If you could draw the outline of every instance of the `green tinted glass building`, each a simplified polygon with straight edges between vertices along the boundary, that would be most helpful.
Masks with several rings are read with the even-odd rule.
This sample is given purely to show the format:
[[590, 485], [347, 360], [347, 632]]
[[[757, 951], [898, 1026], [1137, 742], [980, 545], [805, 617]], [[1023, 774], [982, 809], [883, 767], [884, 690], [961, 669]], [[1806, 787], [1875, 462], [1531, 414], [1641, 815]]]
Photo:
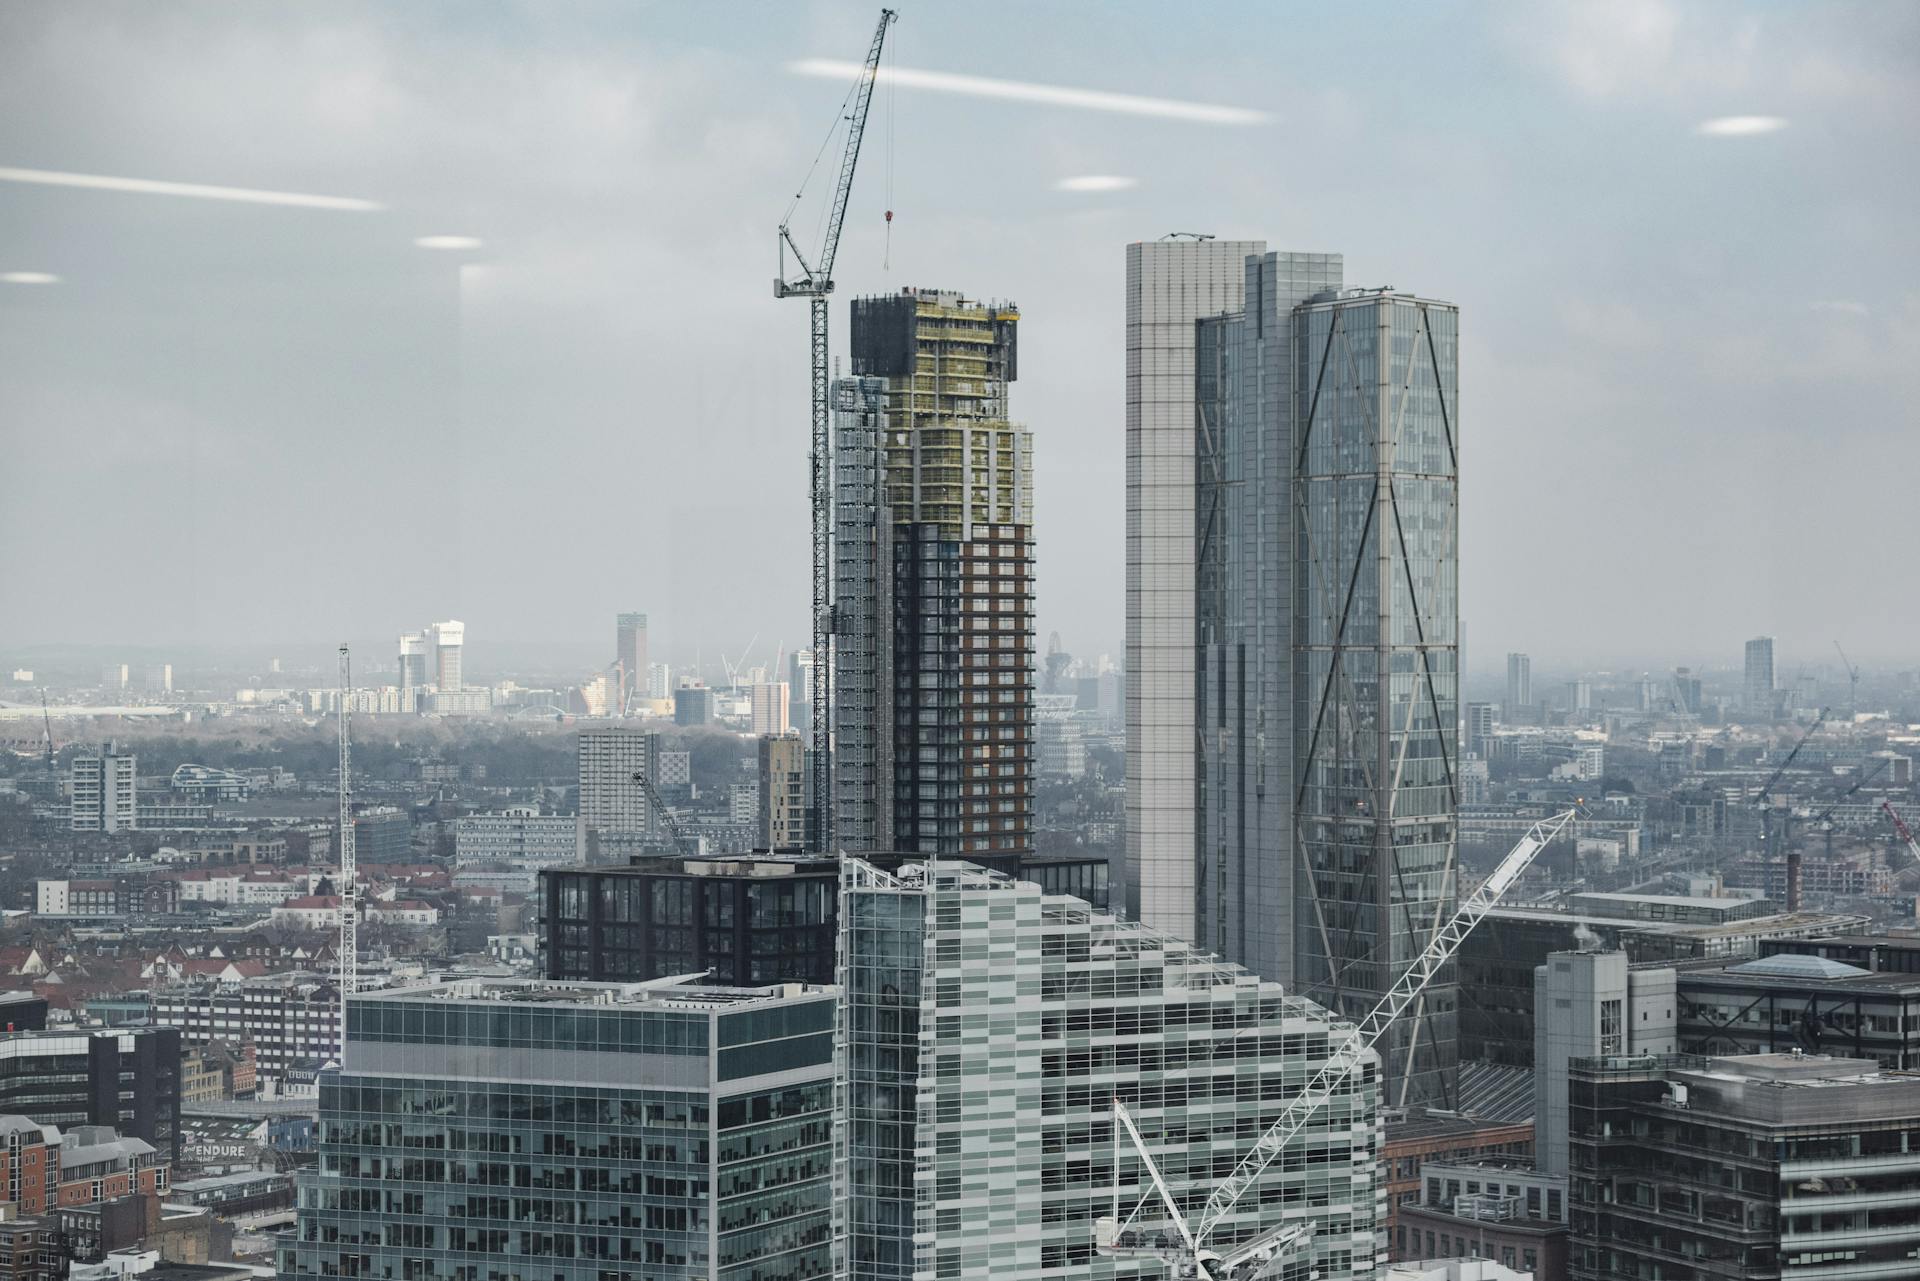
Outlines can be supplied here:
[[791, 984], [755, 989], [698, 988], [684, 985], [478, 980], [358, 996], [350, 1003], [344, 1066], [321, 1080], [318, 1167], [300, 1180], [297, 1230], [279, 1252], [282, 1277], [357, 1276], [392, 1281], [630, 1281], [699, 1278], [715, 1281], [800, 1281], [829, 1271], [834, 998], [832, 989]]

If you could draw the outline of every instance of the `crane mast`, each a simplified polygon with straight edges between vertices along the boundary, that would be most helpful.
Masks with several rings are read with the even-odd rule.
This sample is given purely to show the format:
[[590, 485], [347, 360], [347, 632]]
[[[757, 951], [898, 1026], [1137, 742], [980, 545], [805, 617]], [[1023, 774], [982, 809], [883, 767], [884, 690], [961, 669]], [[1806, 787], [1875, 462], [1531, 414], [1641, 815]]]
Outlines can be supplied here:
[[350, 766], [350, 719], [353, 694], [349, 646], [343, 643], [338, 650], [340, 693], [338, 734], [339, 880], [339, 914], [340, 1044], [343, 1055], [346, 1041], [347, 1007], [350, 996], [357, 991], [357, 931], [359, 898], [354, 830], [351, 811]]
[[[1116, 1099], [1115, 1114], [1142, 1158], [1157, 1190], [1172, 1212], [1184, 1249], [1176, 1263], [1176, 1276], [1197, 1281], [1217, 1281], [1251, 1260], [1278, 1249], [1290, 1239], [1296, 1244], [1308, 1230], [1294, 1224], [1260, 1234], [1223, 1255], [1207, 1249], [1209, 1236], [1320, 1108], [1341, 1092], [1364, 1058], [1397, 1019], [1408, 1010], [1478, 924], [1535, 859], [1575, 818], [1578, 810], [1568, 810], [1535, 823], [1482, 884], [1461, 905], [1382, 999], [1330, 1052], [1327, 1059], [1222, 1182], [1215, 1187], [1191, 1228], [1185, 1221], [1131, 1119]], [[1117, 1225], [1108, 1220], [1097, 1226], [1096, 1239], [1107, 1238], [1106, 1248], [1113, 1251]], [[1164, 1255], [1167, 1251], [1155, 1248], [1143, 1252]]]
[[[811, 266], [796, 244], [784, 219], [777, 230], [780, 270], [774, 282], [775, 298], [806, 297], [810, 300], [810, 393], [811, 423], [810, 468], [813, 663], [811, 701], [812, 734], [813, 830], [816, 851], [832, 851], [831, 696], [830, 646], [833, 629], [831, 592], [832, 524], [831, 431], [829, 393], [829, 296], [834, 286], [832, 274], [887, 27], [897, 16], [892, 9], [882, 9], [862, 73], [854, 87], [843, 158], [822, 244]], [[786, 254], [791, 251], [800, 273], [789, 280], [786, 273]]]

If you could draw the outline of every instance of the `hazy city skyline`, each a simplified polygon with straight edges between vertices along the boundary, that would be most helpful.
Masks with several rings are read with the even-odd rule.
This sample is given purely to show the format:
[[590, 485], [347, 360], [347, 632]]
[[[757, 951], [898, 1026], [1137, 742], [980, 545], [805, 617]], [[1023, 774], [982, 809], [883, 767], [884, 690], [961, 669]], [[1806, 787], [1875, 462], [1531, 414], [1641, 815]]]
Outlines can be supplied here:
[[[313, 208], [0, 181], [0, 273], [48, 273], [57, 283], [0, 283], [1, 410], [10, 479], [0, 535], [15, 550], [0, 645], [328, 645], [343, 637], [374, 654], [422, 617], [466, 620], [477, 671], [500, 649], [604, 648], [611, 614], [644, 609], [667, 655], [801, 644], [806, 633], [804, 319], [770, 297], [773, 228], [839, 98], [835, 81], [787, 71], [799, 57], [847, 58], [873, 22], [865, 5], [766, 8], [722, 30], [703, 9], [225, 8], [17, 8], [0, 21], [0, 167], [356, 198], [380, 208]], [[1826, 661], [1834, 634], [1864, 664], [1900, 658], [1920, 605], [1887, 587], [1880, 542], [1899, 492], [1872, 484], [1920, 465], [1906, 407], [1920, 387], [1920, 289], [1909, 225], [1919, 101], [1910, 63], [1920, 19], [1903, 7], [1704, 11], [1652, 3], [1339, 11], [1217, 6], [1170, 25], [1161, 10], [906, 9], [890, 64], [1022, 83], [953, 93], [912, 74], [881, 88], [840, 260], [834, 350], [845, 356], [845, 300], [902, 286], [963, 287], [1019, 303], [1030, 366], [1018, 416], [1049, 442], [1037, 459], [1039, 633], [1060, 630], [1081, 656], [1123, 649], [1122, 245], [1176, 231], [1265, 236], [1275, 249], [1339, 245], [1351, 284], [1413, 285], [1467, 309], [1461, 615], [1466, 668], [1491, 671], [1511, 648], [1548, 665], [1661, 654], [1737, 664], [1745, 638], [1777, 635], [1781, 673]], [[1020, 84], [1106, 91], [1243, 109], [1241, 116], [1047, 97]], [[1001, 148], [956, 182], [950, 145], [984, 126]], [[421, 247], [434, 236], [477, 237], [479, 249]]]

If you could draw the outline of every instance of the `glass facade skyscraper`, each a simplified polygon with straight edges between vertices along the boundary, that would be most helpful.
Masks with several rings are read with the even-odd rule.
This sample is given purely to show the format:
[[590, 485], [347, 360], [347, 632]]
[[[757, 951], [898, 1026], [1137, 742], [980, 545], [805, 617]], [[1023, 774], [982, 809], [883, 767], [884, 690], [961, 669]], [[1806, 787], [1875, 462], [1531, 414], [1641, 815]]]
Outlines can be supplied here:
[[[1117, 1097], [1130, 1109], [1171, 1188], [1191, 1215], [1326, 1058], [1331, 1040], [1346, 1029], [1323, 1009], [1185, 943], [1065, 897], [962, 864], [909, 864], [892, 876], [850, 858], [843, 878], [839, 1089], [846, 1113], [836, 1156], [836, 1268], [852, 1281], [1161, 1277], [1165, 1263], [1096, 1252], [1095, 1219], [1133, 1207], [1150, 1188], [1143, 1162], [1115, 1134], [1110, 1103]], [[1372, 1276], [1383, 1267], [1385, 1203], [1375, 1059], [1369, 1056], [1347, 1089], [1337, 1093], [1219, 1226], [1212, 1244], [1222, 1247], [1283, 1223], [1317, 1222], [1311, 1253], [1281, 1271], [1291, 1281], [1314, 1267], [1325, 1281]]]
[[321, 1077], [317, 1167], [300, 1179], [297, 1230], [280, 1249], [280, 1277], [358, 1276], [393, 1281], [628, 1281], [680, 1278], [714, 1281], [794, 1281], [826, 1275], [830, 1267], [834, 993], [798, 985], [753, 989], [485, 980], [359, 995], [350, 1004], [343, 1067]]
[[[1352, 291], [1303, 303], [1294, 313], [1293, 654], [1295, 828], [1304, 892], [1295, 896], [1296, 985], [1351, 1017], [1371, 1007], [1448, 919], [1454, 903], [1458, 701], [1457, 308], [1389, 290]], [[1450, 967], [1436, 978], [1411, 1014], [1392, 1028], [1381, 1048], [1394, 1102], [1450, 1100], [1456, 1064], [1457, 982]]]

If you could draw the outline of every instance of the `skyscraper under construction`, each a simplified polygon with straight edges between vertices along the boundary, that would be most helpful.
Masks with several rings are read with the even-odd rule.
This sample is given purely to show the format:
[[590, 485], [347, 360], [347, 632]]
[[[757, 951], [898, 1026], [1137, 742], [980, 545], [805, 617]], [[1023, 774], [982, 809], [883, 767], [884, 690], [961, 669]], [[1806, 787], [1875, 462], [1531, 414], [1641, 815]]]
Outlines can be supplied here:
[[1034, 812], [1033, 513], [1031, 432], [1008, 418], [1008, 388], [1017, 375], [1017, 311], [1011, 304], [975, 302], [949, 291], [907, 289], [897, 294], [856, 300], [852, 306], [852, 377], [835, 382], [834, 791], [836, 843], [847, 852], [896, 851], [957, 857], [1005, 870], [1032, 849]]

